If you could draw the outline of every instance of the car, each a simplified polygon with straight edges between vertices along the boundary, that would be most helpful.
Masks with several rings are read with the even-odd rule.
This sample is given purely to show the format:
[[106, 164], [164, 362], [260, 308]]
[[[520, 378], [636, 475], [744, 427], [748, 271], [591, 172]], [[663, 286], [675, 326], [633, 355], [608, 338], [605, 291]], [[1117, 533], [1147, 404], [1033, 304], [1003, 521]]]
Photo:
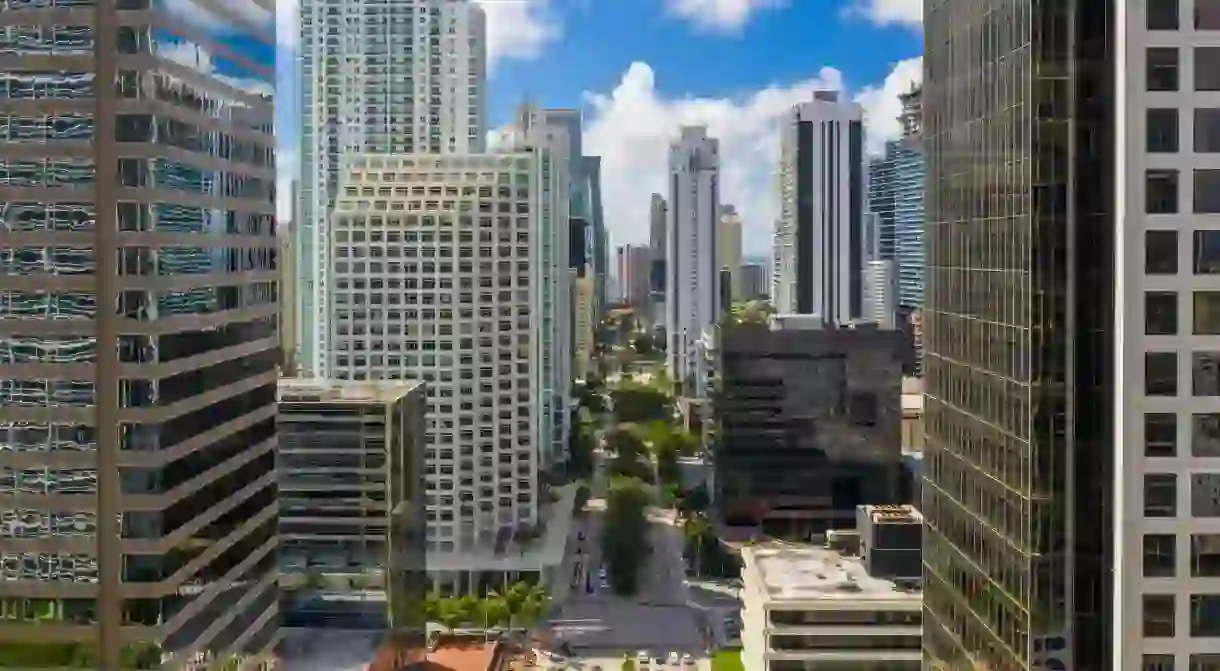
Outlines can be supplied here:
[[681, 659], [683, 667], [691, 667], [695, 666], [693, 656], [689, 653], [684, 653]]
[[680, 662], [680, 655], [676, 652], [670, 652], [667, 659], [667, 663], [672, 666], [677, 666]]
[[648, 664], [650, 660], [650, 653], [646, 650], [640, 650], [637, 654], [637, 662], [640, 664]]

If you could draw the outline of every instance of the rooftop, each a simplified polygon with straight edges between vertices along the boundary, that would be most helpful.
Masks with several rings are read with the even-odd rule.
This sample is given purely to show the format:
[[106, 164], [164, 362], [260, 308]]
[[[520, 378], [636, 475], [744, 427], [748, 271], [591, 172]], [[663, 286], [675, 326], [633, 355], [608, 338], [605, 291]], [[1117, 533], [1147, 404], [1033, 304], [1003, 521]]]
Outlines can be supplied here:
[[923, 516], [917, 509], [910, 505], [904, 504], [886, 504], [884, 505], [866, 505], [862, 506], [865, 515], [871, 518], [874, 523], [923, 523]]
[[859, 558], [825, 548], [781, 543], [765, 546], [750, 546], [742, 548], [747, 570], [754, 572], [771, 601], [795, 601], [828, 600], [856, 602], [872, 599], [885, 600], [911, 600], [919, 603], [921, 592], [892, 581], [870, 576]]
[[311, 402], [345, 402], [358, 403], [381, 402], [389, 403], [398, 400], [420, 386], [423, 382], [408, 380], [357, 381], [317, 378], [279, 378], [278, 383], [279, 401]]

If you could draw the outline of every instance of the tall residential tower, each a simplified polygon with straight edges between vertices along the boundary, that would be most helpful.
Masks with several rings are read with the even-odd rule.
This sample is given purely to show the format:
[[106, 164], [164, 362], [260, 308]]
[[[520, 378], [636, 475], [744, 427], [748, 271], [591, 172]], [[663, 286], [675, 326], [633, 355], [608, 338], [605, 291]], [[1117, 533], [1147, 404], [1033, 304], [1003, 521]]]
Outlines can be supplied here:
[[720, 207], [719, 180], [720, 161], [718, 140], [708, 136], [706, 126], [682, 127], [680, 138], [671, 144], [669, 152], [669, 184], [665, 300], [667, 346], [667, 370], [672, 380], [684, 383], [684, 394], [697, 394], [699, 390], [688, 388], [702, 378], [703, 358], [698, 350], [704, 328], [719, 320], [720, 306], [718, 246], [716, 240]]
[[780, 313], [819, 314], [826, 323], [843, 324], [859, 318], [863, 315], [863, 278], [866, 242], [864, 228], [864, 142], [863, 113], [860, 104], [840, 101], [837, 91], [816, 91], [813, 100], [798, 104], [786, 119], [781, 132], [780, 186], [781, 214], [776, 226], [773, 302]]
[[328, 216], [336, 201], [342, 156], [355, 153], [383, 154], [457, 154], [482, 152], [485, 144], [486, 22], [482, 8], [469, 0], [301, 0], [300, 78], [302, 83], [301, 178], [299, 221], [296, 225], [303, 367], [309, 372], [324, 377], [328, 334], [325, 309], [330, 291], [328, 249]]

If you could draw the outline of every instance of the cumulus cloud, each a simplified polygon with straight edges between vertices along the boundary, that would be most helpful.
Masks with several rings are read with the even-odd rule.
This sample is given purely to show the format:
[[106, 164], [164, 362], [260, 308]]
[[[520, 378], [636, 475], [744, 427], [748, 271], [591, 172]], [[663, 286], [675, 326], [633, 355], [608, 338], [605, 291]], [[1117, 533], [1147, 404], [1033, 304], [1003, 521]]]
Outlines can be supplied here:
[[788, 0], [665, 0], [665, 7], [671, 15], [690, 21], [697, 29], [713, 32], [735, 33], [748, 24], [753, 15], [764, 10], [783, 8], [788, 5]]
[[916, 29], [922, 29], [923, 11], [923, 0], [855, 0], [847, 9], [848, 15], [861, 17], [878, 26], [903, 26]]
[[721, 201], [735, 204], [743, 217], [747, 252], [755, 253], [768, 249], [776, 211], [774, 175], [779, 150], [778, 121], [795, 103], [809, 99], [814, 88], [842, 88], [841, 72], [826, 67], [811, 78], [786, 86], [772, 86], [733, 98], [665, 98], [655, 88], [655, 74], [647, 63], [633, 62], [612, 92], [585, 94], [593, 112], [584, 134], [585, 153], [602, 156], [602, 188], [606, 219], [617, 244], [648, 241], [649, 194], [653, 192], [665, 193], [669, 145], [681, 125], [708, 125], [710, 135], [720, 140], [721, 162]]
[[884, 143], [900, 136], [902, 130], [899, 118], [902, 109], [899, 95], [909, 92], [914, 86], [922, 83], [922, 57], [916, 57], [897, 62], [881, 84], [866, 87], [857, 93], [854, 100], [862, 106], [864, 110], [867, 128], [866, 138], [869, 154], [879, 154], [884, 152]]
[[487, 27], [487, 52], [489, 69], [494, 69], [495, 64], [504, 58], [531, 59], [540, 56], [546, 46], [562, 35], [562, 23], [551, 5], [551, 0], [478, 0], [486, 15]]
[[[602, 156], [602, 187], [607, 221], [617, 244], [647, 242], [649, 197], [652, 192], [665, 193], [669, 142], [677, 135], [680, 125], [707, 125], [710, 135], [721, 140], [721, 200], [736, 205], [743, 218], [743, 237], [746, 254], [768, 253], [778, 206], [776, 179], [780, 120], [796, 103], [809, 100], [816, 89], [844, 89], [843, 77], [837, 69], [826, 67], [808, 79], [783, 86], [771, 86], [729, 98], [667, 97], [657, 91], [654, 71], [645, 63], [632, 63], [612, 92], [585, 94], [592, 111], [586, 123], [584, 144], [586, 153]], [[921, 75], [920, 58], [899, 62], [882, 84], [862, 89], [855, 98], [865, 109], [870, 150], [875, 153], [900, 133], [898, 93], [905, 92]]]

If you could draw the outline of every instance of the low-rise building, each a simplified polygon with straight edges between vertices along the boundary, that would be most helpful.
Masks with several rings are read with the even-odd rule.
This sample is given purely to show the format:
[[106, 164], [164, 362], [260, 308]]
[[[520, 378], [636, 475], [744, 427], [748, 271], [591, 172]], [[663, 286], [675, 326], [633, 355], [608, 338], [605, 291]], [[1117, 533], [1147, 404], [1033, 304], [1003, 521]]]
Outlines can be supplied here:
[[922, 600], [918, 582], [870, 575], [862, 558], [829, 548], [777, 543], [743, 547], [742, 630], [744, 668], [756, 671], [916, 671], [921, 668], [921, 618]]
[[[424, 550], [420, 529], [424, 508], [424, 452], [425, 401], [424, 384], [412, 381], [353, 381], [283, 378], [279, 380], [278, 428], [280, 437], [278, 472], [280, 504], [281, 567], [285, 588], [280, 610], [288, 626], [333, 626], [347, 628], [384, 628], [389, 618], [385, 595], [387, 566], [411, 563], [422, 569]], [[390, 540], [397, 534], [412, 547], [394, 547]]]

